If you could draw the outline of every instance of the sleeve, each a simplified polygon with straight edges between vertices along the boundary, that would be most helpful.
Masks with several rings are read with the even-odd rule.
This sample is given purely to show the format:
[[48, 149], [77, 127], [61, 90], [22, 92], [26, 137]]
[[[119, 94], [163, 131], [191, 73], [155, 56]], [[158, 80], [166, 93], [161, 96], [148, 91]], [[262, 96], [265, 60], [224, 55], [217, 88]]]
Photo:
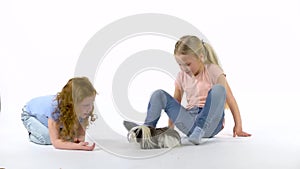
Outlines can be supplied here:
[[49, 117], [49, 118], [55, 120], [53, 121], [58, 121], [59, 119], [59, 113], [60, 112], [56, 111], [52, 113], [51, 113]]
[[226, 77], [226, 75], [223, 71], [221, 67], [215, 64], [212, 64], [208, 65], [208, 71], [210, 76], [211, 82], [212, 80], [213, 85], [217, 83], [217, 81], [220, 75], [225, 75]]
[[57, 101], [53, 100], [51, 107], [51, 111], [49, 113], [48, 118], [50, 118], [54, 120], [54, 121], [58, 121], [59, 120], [60, 112], [58, 109], [58, 105]]

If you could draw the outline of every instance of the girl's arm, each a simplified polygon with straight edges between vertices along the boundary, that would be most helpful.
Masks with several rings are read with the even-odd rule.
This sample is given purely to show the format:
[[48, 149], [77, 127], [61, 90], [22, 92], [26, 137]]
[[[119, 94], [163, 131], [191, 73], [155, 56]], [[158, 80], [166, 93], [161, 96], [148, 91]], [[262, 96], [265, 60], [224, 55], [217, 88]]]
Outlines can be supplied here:
[[218, 79], [218, 81], [217, 83], [222, 85], [225, 87], [226, 91], [226, 101], [229, 107], [234, 119], [235, 125], [233, 129], [233, 136], [240, 136], [247, 137], [252, 135], [248, 133], [247, 133], [242, 130], [242, 122], [240, 113], [237, 102], [236, 101], [234, 97], [230, 87], [225, 77], [225, 75], [221, 75]]
[[[181, 103], [182, 96], [182, 92], [181, 91], [177, 86], [178, 85], [175, 85], [174, 98], [175, 99], [180, 103]], [[169, 118], [168, 125], [170, 128], [174, 128], [174, 125], [172, 121], [171, 122], [171, 118], [170, 120]]]
[[59, 139], [59, 134], [58, 127], [59, 129], [57, 122], [50, 118], [48, 120], [48, 126], [50, 138], [52, 144], [55, 148], [60, 149], [77, 150], [85, 150], [90, 151], [94, 149], [95, 147], [95, 143], [92, 144], [94, 145], [89, 146], [88, 144], [90, 143], [81, 141], [78, 143], [71, 142], [65, 141], [64, 141], [61, 139]]

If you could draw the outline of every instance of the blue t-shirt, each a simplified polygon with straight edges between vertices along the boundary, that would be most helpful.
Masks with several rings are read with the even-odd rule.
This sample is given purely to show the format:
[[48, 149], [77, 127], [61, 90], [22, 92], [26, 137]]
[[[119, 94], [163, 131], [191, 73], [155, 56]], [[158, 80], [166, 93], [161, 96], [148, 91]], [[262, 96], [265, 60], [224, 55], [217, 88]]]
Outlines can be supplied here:
[[38, 120], [44, 125], [47, 127], [48, 127], [48, 118], [50, 118], [56, 120], [58, 119], [58, 116], [59, 112], [56, 112], [54, 115], [53, 112], [57, 111], [57, 100], [55, 100], [56, 96], [57, 95], [48, 95], [46, 96], [42, 96], [31, 99], [26, 105], [24, 109], [25, 109], [26, 112], [33, 116]]

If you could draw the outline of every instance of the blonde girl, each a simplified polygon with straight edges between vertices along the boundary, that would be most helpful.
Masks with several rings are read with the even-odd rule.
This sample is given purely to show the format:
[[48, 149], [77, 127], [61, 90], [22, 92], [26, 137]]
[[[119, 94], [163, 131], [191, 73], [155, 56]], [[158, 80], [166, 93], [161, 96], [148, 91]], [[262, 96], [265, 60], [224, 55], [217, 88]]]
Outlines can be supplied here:
[[[223, 128], [224, 113], [224, 109], [226, 102], [233, 116], [235, 124], [233, 130], [233, 136], [242, 136], [247, 137], [252, 135], [242, 130], [242, 122], [240, 112], [236, 101], [232, 93], [223, 71], [220, 65], [215, 53], [210, 45], [197, 37], [188, 35], [180, 38], [175, 45], [174, 53], [176, 61], [180, 67], [181, 71], [179, 72], [175, 81], [175, 88], [174, 97], [173, 97], [163, 90], [158, 90], [153, 93], [150, 99], [148, 106], [147, 114], [144, 125], [155, 127], [161, 114], [161, 110], [164, 110], [167, 114], [169, 118], [169, 126], [173, 128], [173, 124], [182, 132], [188, 136], [189, 141], [198, 145], [203, 137], [212, 137], [219, 133]], [[187, 105], [185, 108], [180, 104], [184, 93], [186, 94]]]

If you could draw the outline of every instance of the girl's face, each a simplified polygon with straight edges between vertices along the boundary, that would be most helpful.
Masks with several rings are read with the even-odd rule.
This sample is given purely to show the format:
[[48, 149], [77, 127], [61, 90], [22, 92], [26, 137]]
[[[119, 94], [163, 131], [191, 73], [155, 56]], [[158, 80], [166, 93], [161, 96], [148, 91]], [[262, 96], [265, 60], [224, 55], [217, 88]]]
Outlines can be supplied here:
[[95, 98], [95, 96], [91, 96], [84, 98], [78, 105], [77, 110], [77, 112], [76, 110], [78, 116], [84, 119], [88, 117], [93, 109]]
[[176, 60], [179, 65], [181, 70], [188, 74], [190, 76], [194, 76], [198, 75], [200, 71], [203, 66], [202, 60], [193, 55], [182, 55], [180, 54], [175, 56]]

